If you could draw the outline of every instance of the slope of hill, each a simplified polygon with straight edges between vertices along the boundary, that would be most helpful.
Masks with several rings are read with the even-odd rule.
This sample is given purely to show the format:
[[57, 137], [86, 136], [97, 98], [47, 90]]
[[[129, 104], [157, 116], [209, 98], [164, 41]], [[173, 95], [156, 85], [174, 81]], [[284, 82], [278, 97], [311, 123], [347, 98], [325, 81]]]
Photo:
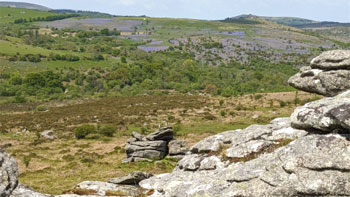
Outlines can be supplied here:
[[343, 23], [335, 22], [331, 22], [323, 21], [325, 22], [309, 23], [297, 25], [291, 25], [298, 28], [321, 28], [338, 27], [350, 27], [350, 23]]
[[49, 11], [52, 12], [62, 14], [78, 14], [82, 16], [91, 17], [112, 17], [113, 15], [106, 13], [97, 12], [93, 11], [85, 11], [79, 10], [63, 9], [54, 9]]
[[292, 17], [261, 17], [274, 22], [275, 22], [279, 24], [290, 26], [294, 26], [293, 27], [300, 25], [311, 24], [317, 23], [317, 21], [310, 20], [308, 19]]
[[13, 2], [1, 1], [0, 3], [0, 7], [4, 7], [19, 8], [32, 9], [44, 11], [47, 11], [52, 10], [50, 8], [40, 5], [30, 3], [18, 2]]
[[35, 10], [31, 9], [15, 8], [4, 7], [0, 7], [0, 24], [12, 23], [14, 22], [18, 19], [24, 19], [28, 20], [31, 18], [36, 18], [41, 17], [39, 18], [50, 16], [54, 16], [58, 14], [54, 13], [53, 13], [45, 11]]

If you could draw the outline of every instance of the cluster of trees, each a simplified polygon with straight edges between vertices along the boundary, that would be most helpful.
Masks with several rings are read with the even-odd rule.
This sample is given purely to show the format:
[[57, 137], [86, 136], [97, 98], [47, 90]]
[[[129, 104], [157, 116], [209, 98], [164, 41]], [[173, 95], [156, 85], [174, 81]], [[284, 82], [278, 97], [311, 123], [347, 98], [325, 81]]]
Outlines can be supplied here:
[[223, 48], [223, 44], [219, 42], [205, 42], [207, 43], [203, 43], [203, 45], [206, 49], [219, 48], [219, 49]]
[[41, 62], [41, 58], [44, 57], [38, 54], [27, 54], [23, 55], [17, 54], [15, 55], [10, 57], [9, 60], [10, 61], [22, 61], [37, 62]]
[[99, 31], [78, 31], [76, 35], [77, 37], [82, 38], [90, 38], [98, 36], [118, 36], [120, 35], [120, 31], [116, 30], [118, 29], [109, 30], [108, 28], [105, 28]]
[[[64, 61], [68, 61], [72, 62], [79, 61], [80, 59], [80, 57], [75, 55], [69, 54], [58, 54], [52, 53], [48, 56], [43, 55], [39, 54], [26, 54], [22, 55], [18, 53], [19, 54], [14, 55], [9, 57], [8, 60], [13, 62], [16, 61], [24, 61], [38, 63], [36, 62], [41, 62], [42, 58], [44, 58], [49, 61], [60, 61], [58, 60]], [[92, 56], [92, 57], [88, 59], [92, 60], [99, 61], [101, 58], [99, 57]], [[102, 57], [102, 61], [104, 59], [102, 55]]]
[[31, 18], [28, 19], [24, 18], [20, 18], [15, 20], [14, 23], [17, 24], [25, 23], [30, 22], [48, 21], [52, 21], [65, 19], [74, 17], [78, 17], [81, 15], [77, 14], [65, 14], [63, 15], [55, 15], [43, 17]]
[[[2, 76], [3, 78], [7, 78], [7, 83], [0, 83], [0, 96], [15, 96], [17, 99], [21, 97], [31, 96], [35, 96], [44, 95], [42, 96], [52, 95], [58, 93], [63, 93], [64, 88], [60, 74], [56, 73], [52, 71], [44, 71], [46, 72], [29, 73], [25, 77], [21, 77], [18, 73], [13, 73], [6, 76]], [[25, 101], [27, 99], [18, 99], [21, 101]]]
[[289, 64], [274, 64], [261, 59], [252, 59], [249, 64], [242, 64], [235, 62], [226, 65], [214, 66], [200, 63], [194, 60], [190, 54], [178, 52], [162, 52], [150, 54], [137, 51], [130, 51], [127, 55], [131, 60], [129, 61], [122, 61], [111, 68], [94, 67], [86, 70], [82, 69], [63, 68], [54, 72], [50, 71], [36, 73], [32, 73], [22, 76], [11, 74], [5, 79], [6, 83], [0, 83], [0, 96], [13, 96], [20, 95], [29, 97], [35, 95], [39, 99], [57, 98], [60, 97], [68, 98], [92, 95], [100, 93], [104, 95], [112, 94], [116, 94], [128, 96], [148, 93], [149, 94], [171, 90], [175, 90], [182, 93], [205, 93], [214, 95], [233, 96], [256, 92], [279, 91], [290, 90], [287, 83], [288, 77], [298, 71]]

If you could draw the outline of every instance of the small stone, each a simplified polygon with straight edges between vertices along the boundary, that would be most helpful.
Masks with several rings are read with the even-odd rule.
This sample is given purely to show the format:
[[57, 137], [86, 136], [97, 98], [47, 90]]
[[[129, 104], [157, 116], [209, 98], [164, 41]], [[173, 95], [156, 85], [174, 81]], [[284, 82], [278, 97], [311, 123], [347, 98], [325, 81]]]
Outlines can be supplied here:
[[138, 185], [139, 182], [145, 179], [147, 179], [154, 175], [144, 172], [137, 171], [132, 173], [131, 173], [128, 175], [123, 177], [113, 178], [109, 180], [109, 183], [119, 184], [126, 185]]
[[54, 140], [56, 137], [53, 130], [46, 130], [41, 133], [41, 137], [52, 140]]

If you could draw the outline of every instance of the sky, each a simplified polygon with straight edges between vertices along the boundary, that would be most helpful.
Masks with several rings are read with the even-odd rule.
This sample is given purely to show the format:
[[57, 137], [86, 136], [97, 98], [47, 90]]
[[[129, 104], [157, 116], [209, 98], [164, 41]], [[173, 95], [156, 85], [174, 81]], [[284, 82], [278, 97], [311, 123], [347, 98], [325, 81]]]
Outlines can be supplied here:
[[320, 21], [325, 21], [350, 22], [350, 0], [21, 0], [30, 3], [34, 3], [46, 6], [55, 9], [67, 9], [84, 10], [105, 12], [116, 15], [145, 15], [153, 17], [187, 18], [216, 20], [243, 14], [252, 14], [260, 16], [285, 16], [305, 18]]

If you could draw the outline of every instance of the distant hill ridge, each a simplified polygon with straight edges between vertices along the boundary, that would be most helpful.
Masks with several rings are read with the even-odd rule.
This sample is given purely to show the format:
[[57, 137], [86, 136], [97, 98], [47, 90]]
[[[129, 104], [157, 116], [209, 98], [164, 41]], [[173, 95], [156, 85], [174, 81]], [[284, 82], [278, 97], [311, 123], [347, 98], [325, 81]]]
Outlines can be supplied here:
[[227, 18], [223, 21], [233, 21], [246, 20], [260, 18], [268, 20], [279, 24], [284, 25], [290, 26], [298, 28], [311, 28], [330, 27], [336, 27], [343, 26], [350, 27], [350, 23], [344, 23], [328, 21], [318, 21], [307, 19], [295, 17], [276, 17], [258, 16], [250, 14], [242, 14], [244, 15], [240, 15], [233, 17]]
[[62, 14], [78, 14], [82, 16], [95, 17], [111, 17], [115, 16], [107, 13], [105, 13], [93, 11], [74, 10], [70, 9], [53, 9], [49, 11], [52, 12]]
[[18, 8], [33, 9], [43, 11], [48, 11], [52, 9], [44, 6], [43, 6], [35, 4], [22, 2], [12, 2], [4, 1], [0, 1], [0, 7], [9, 7]]

